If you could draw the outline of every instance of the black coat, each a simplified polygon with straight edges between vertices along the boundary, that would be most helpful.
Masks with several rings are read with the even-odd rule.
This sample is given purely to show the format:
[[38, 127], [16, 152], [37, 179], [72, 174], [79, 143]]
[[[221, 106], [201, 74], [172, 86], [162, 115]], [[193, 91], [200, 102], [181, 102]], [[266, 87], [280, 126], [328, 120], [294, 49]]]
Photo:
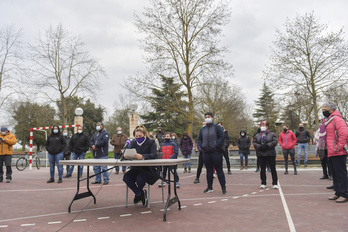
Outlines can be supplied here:
[[89, 138], [86, 134], [82, 133], [81, 134], [77, 133], [72, 136], [72, 137], [69, 144], [69, 151], [72, 152], [73, 152], [78, 155], [88, 151], [90, 143]]
[[247, 155], [245, 154], [250, 154], [250, 150], [251, 140], [247, 135], [243, 136], [240, 136], [238, 139], [238, 144], [237, 144], [239, 149], [239, 153], [242, 154]]
[[276, 153], [275, 148], [277, 145], [277, 138], [276, 134], [272, 132], [268, 132], [266, 135], [265, 144], [267, 144], [268, 148], [265, 150], [260, 150], [262, 144], [261, 143], [261, 133], [256, 134], [253, 140], [253, 145], [255, 148], [257, 152], [257, 156], [276, 156]]
[[53, 155], [61, 153], [64, 149], [66, 145], [66, 141], [63, 135], [61, 134], [53, 134], [49, 136], [46, 142], [45, 147], [49, 154], [53, 154]]

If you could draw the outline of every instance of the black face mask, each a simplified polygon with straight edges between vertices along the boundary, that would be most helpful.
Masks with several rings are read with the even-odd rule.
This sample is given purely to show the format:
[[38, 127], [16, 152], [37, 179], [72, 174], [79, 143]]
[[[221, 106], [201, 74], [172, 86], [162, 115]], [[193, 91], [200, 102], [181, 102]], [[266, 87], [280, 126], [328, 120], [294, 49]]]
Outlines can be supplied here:
[[257, 132], [260, 133], [261, 131], [260, 127], [259, 129], [258, 127]]
[[170, 138], [165, 138], [165, 139], [167, 142], [170, 141]]
[[299, 131], [300, 129], [301, 131], [305, 128], [303, 127], [299, 127]]
[[285, 133], [286, 133], [288, 129], [283, 129]]
[[330, 116], [332, 114], [328, 111], [324, 111], [322, 112], [324, 116], [325, 118], [326, 116], [326, 118]]

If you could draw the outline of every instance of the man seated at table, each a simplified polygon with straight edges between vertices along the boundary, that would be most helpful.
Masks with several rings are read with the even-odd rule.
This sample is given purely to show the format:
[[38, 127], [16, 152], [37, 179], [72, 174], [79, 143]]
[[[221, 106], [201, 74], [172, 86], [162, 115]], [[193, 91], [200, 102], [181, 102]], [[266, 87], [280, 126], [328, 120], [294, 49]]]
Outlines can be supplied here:
[[[141, 201], [144, 207], [146, 207], [148, 202], [146, 190], [143, 190], [145, 183], [152, 185], [159, 179], [159, 167], [154, 167], [139, 166], [135, 167], [131, 167], [129, 171], [124, 174], [123, 180], [127, 185], [135, 194], [134, 201], [134, 205]], [[135, 139], [130, 144], [128, 148], [135, 148], [136, 152], [136, 159], [141, 160], [156, 159], [157, 155], [157, 150], [156, 145], [154, 140], [148, 138], [146, 128], [141, 125], [136, 127], [135, 132]], [[127, 158], [126, 154], [124, 158]]]

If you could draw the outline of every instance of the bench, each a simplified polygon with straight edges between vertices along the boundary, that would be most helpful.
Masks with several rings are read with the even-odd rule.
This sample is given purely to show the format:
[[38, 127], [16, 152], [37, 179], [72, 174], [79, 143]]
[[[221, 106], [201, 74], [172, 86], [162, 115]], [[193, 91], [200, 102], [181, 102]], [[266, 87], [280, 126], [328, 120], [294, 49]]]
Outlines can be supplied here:
[[[308, 157], [308, 161], [320, 161], [320, 158], [315, 155], [311, 154], [313, 155], [309, 154]], [[284, 156], [282, 155], [278, 155], [277, 154], [276, 159], [277, 162], [284, 161]], [[299, 160], [304, 161], [305, 156], [303, 155], [301, 155], [301, 159]], [[289, 154], [288, 159], [289, 160], [291, 161], [291, 158]], [[297, 160], [297, 156], [295, 153], [295, 160]]]

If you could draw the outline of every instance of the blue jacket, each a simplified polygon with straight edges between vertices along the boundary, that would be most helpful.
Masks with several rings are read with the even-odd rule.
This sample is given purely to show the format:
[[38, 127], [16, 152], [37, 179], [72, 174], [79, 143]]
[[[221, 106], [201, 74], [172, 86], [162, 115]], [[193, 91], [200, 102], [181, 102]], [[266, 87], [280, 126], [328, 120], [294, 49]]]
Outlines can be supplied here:
[[160, 152], [164, 152], [163, 153], [162, 159], [176, 159], [178, 155], [178, 151], [177, 144], [172, 140], [167, 141], [169, 142], [165, 141], [165, 142], [161, 144], [161, 147]]
[[223, 146], [225, 146], [225, 140], [224, 133], [222, 127], [216, 124], [212, 123], [211, 123], [201, 128], [198, 137], [198, 142], [197, 140], [198, 145], [204, 153], [205, 152], [211, 152], [222, 151]]
[[95, 133], [92, 137], [90, 141], [90, 144], [91, 148], [94, 144], [94, 146], [99, 149], [96, 151], [93, 150], [93, 158], [102, 157], [108, 156], [108, 152], [109, 136], [108, 131], [107, 133], [106, 129], [101, 130], [103, 131], [99, 131]]

